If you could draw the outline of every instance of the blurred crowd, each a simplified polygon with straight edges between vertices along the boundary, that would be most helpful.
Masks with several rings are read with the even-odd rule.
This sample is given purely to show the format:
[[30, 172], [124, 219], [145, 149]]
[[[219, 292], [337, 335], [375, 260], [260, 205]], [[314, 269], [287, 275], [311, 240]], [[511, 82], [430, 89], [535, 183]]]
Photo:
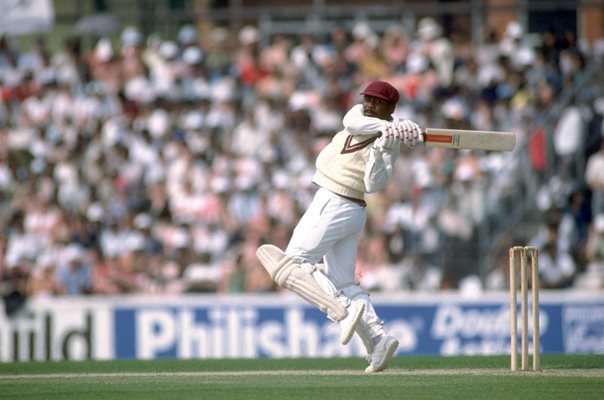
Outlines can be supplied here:
[[[311, 34], [266, 36], [253, 25], [235, 31], [222, 27], [213, 28], [203, 46], [196, 28], [184, 24], [176, 37], [143, 36], [136, 28], [126, 27], [117, 38], [99, 38], [86, 52], [78, 39], [67, 38], [61, 50], [50, 53], [42, 36], [29, 48], [19, 48], [9, 36], [0, 36], [0, 289], [8, 305], [36, 296], [142, 293], [164, 294], [269, 292], [277, 290], [255, 257], [256, 248], [267, 241], [284, 248], [298, 219], [316, 191], [311, 181], [316, 154], [342, 126], [343, 113], [361, 100], [359, 92], [372, 79], [388, 80], [402, 92], [396, 114], [427, 127], [512, 131], [518, 142], [514, 152], [497, 153], [428, 149], [421, 145], [403, 151], [388, 190], [368, 197], [368, 225], [359, 250], [358, 279], [367, 291], [456, 289], [474, 285], [484, 290], [505, 288], [504, 260], [495, 258], [485, 278], [479, 270], [481, 246], [500, 228], [493, 221], [505, 220], [514, 192], [535, 188], [542, 225], [528, 238], [543, 251], [543, 284], [549, 287], [572, 287], [578, 283], [601, 288], [604, 269], [604, 146], [600, 147], [603, 132], [604, 93], [592, 84], [583, 106], [566, 108], [553, 135], [542, 124], [542, 117], [559, 96], [573, 87], [591, 64], [603, 62], [603, 42], [581, 43], [573, 32], [550, 31], [529, 36], [517, 22], [510, 23], [501, 38], [491, 33], [478, 47], [443, 33], [442, 27], [431, 18], [423, 18], [412, 32], [396, 24], [379, 33], [363, 22], [350, 27], [336, 26], [324, 37]], [[578, 151], [586, 162], [589, 179], [571, 167]], [[547, 174], [548, 145], [554, 142], [556, 174]]]

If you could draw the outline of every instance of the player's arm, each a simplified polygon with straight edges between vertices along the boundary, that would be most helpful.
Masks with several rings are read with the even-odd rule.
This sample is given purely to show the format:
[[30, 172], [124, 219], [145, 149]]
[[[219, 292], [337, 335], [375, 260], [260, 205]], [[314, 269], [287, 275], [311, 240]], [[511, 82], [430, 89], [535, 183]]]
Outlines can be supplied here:
[[353, 135], [374, 135], [383, 131], [388, 126], [389, 122], [375, 117], [370, 117], [363, 115], [363, 104], [357, 104], [350, 109], [345, 115], [343, 119], [343, 124], [346, 130]]
[[374, 145], [370, 151], [369, 157], [365, 171], [364, 180], [365, 189], [367, 193], [373, 193], [378, 192], [384, 189], [392, 175], [394, 164], [400, 152], [400, 146], [395, 146], [390, 149], [381, 148]]

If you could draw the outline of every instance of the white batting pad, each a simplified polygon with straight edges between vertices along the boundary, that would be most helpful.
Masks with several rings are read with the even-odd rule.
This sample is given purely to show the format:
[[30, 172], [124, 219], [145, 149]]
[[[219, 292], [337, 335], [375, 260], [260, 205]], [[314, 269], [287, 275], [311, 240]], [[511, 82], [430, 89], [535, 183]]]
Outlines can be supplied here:
[[324, 312], [332, 319], [339, 321], [346, 317], [347, 312], [343, 305], [334, 297], [325, 293], [309, 273], [303, 270], [295, 261], [276, 246], [268, 244], [260, 246], [256, 251], [256, 255], [275, 283], [282, 287], [287, 288]]

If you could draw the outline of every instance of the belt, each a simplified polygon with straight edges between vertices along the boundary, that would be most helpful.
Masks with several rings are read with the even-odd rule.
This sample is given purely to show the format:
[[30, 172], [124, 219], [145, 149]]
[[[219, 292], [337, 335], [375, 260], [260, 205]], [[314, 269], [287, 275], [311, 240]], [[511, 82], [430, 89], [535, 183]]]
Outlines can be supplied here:
[[[318, 185], [319, 187], [329, 191], [334, 194], [340, 197], [350, 201], [362, 207], [366, 207], [367, 205], [366, 201], [363, 199], [359, 199], [343, 195]], [[314, 182], [313, 182], [313, 183], [317, 184]]]
[[334, 192], [332, 192], [338, 196], [348, 200], [362, 207], [366, 207], [367, 205], [366, 201], [362, 199], [352, 198], [354, 197], [345, 196]]

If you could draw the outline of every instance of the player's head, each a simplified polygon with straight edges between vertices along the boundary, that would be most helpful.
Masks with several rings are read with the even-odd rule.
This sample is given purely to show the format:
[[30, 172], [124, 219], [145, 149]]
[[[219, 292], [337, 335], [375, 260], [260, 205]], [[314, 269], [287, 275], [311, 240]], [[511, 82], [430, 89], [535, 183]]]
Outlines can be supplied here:
[[364, 115], [378, 118], [388, 120], [394, 111], [399, 100], [399, 93], [395, 87], [384, 81], [373, 81], [360, 93], [364, 96], [363, 109]]

